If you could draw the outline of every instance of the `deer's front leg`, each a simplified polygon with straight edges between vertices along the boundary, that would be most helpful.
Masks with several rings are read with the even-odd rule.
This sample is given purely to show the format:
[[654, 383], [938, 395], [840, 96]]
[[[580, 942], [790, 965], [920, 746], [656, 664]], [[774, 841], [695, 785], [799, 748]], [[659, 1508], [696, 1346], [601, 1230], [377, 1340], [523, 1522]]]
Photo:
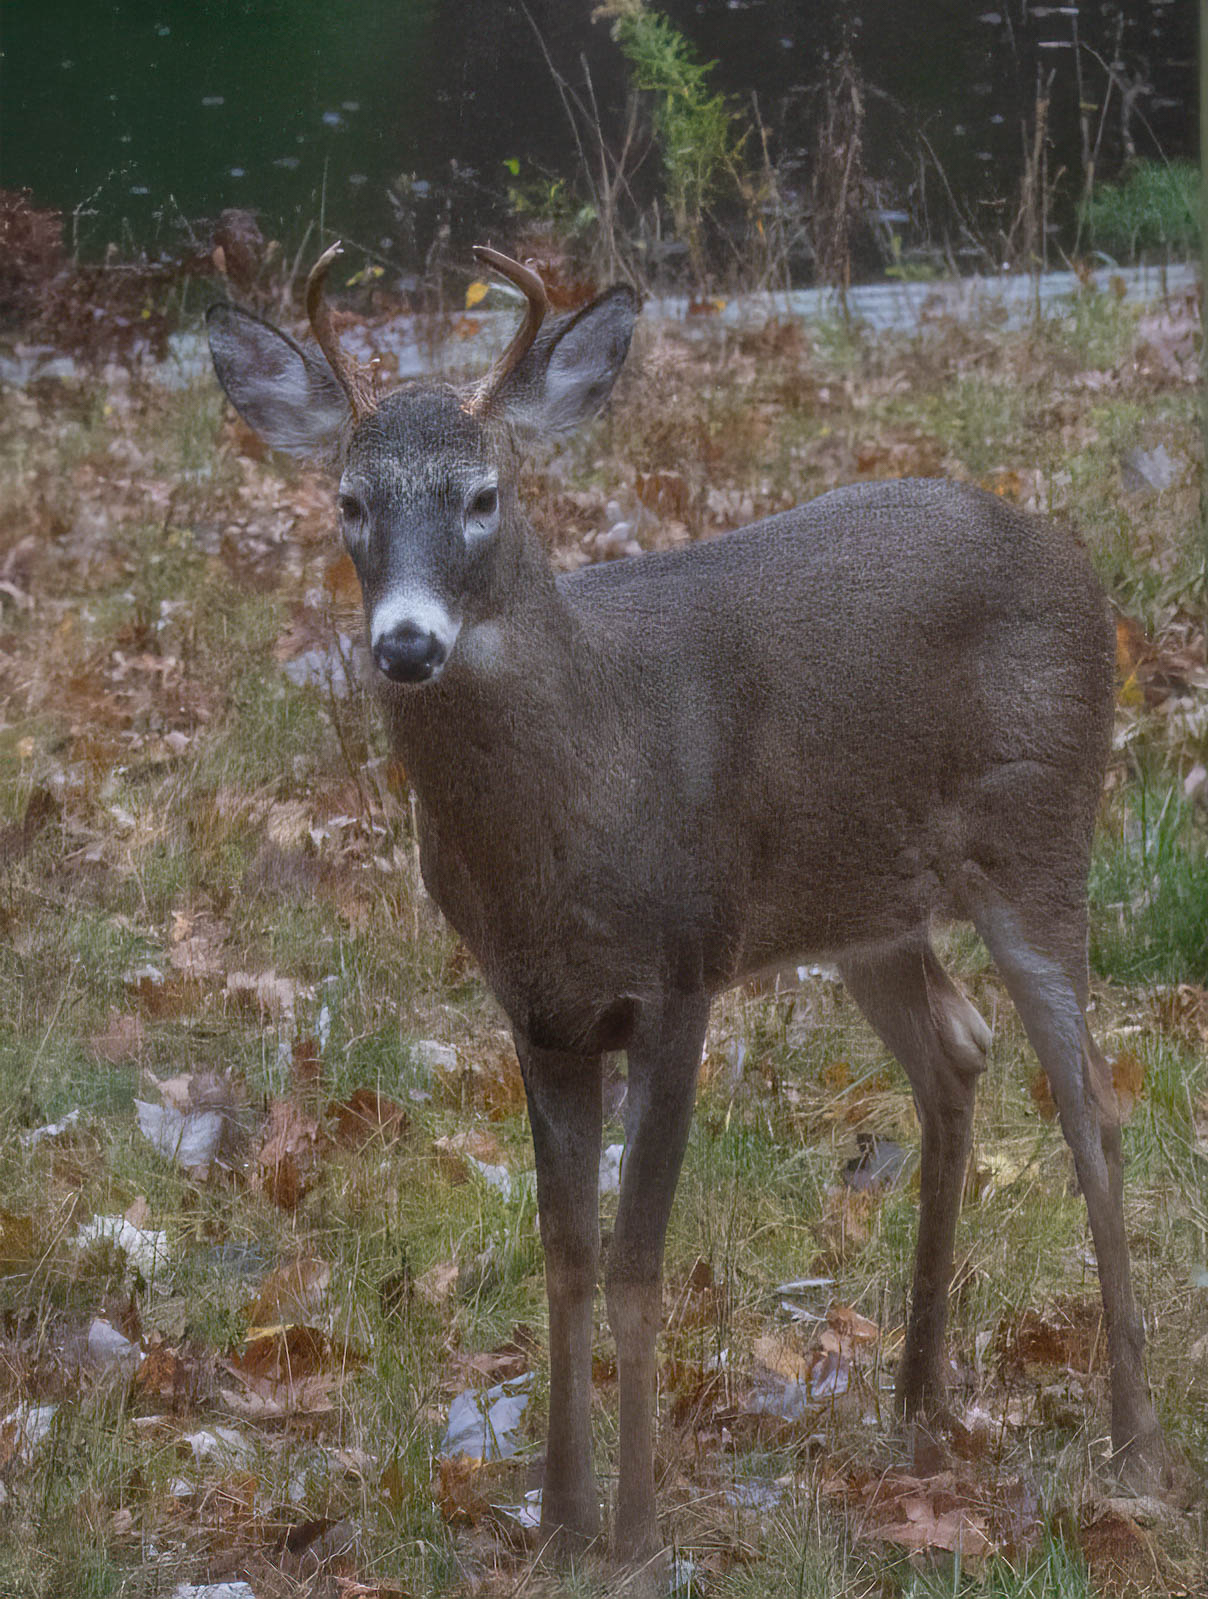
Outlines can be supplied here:
[[658, 1544], [653, 1463], [656, 1341], [662, 1318], [662, 1262], [666, 1229], [689, 1132], [708, 1013], [708, 997], [694, 996], [666, 1006], [660, 1015], [643, 1023], [629, 1046], [626, 1139], [618, 1213], [606, 1264], [606, 1290], [609, 1319], [617, 1344], [620, 1396], [620, 1459], [614, 1546], [618, 1559], [636, 1560], [654, 1551]]
[[549, 1317], [550, 1367], [550, 1412], [542, 1504], [542, 1533], [572, 1545], [590, 1542], [599, 1532], [599, 1500], [592, 1470], [590, 1417], [593, 1308], [599, 1261], [598, 1178], [602, 1125], [601, 1058], [536, 1049], [517, 1036], [516, 1043], [524, 1081], [535, 1154], [541, 1235], [544, 1248]]

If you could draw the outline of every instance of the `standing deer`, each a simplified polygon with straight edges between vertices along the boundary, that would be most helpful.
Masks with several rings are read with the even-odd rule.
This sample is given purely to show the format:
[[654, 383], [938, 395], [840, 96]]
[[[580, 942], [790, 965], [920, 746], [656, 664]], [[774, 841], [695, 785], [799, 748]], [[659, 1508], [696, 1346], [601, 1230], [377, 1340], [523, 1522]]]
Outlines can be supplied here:
[[367, 639], [390, 737], [415, 789], [424, 884], [476, 957], [512, 1025], [531, 1120], [549, 1306], [550, 1396], [542, 1528], [572, 1547], [599, 1534], [600, 1509], [590, 1446], [591, 1349], [599, 1256], [597, 1170], [602, 1131], [602, 1057], [627, 1053], [626, 1158], [604, 1286], [619, 1363], [620, 1435], [614, 1551], [633, 1559], [658, 1546], [652, 1432], [664, 1236], [689, 1130], [710, 1005], [715, 994], [780, 961], [832, 957], [862, 1013], [909, 1076], [921, 1125], [921, 1211], [912, 1302], [897, 1390], [904, 1417], [942, 1426], [945, 1414], [944, 1332], [960, 1195], [990, 1031], [933, 952], [933, 921], [971, 920], [990, 951], [1051, 1085], [1090, 1214], [1110, 1350], [1112, 1444], [1125, 1477], [1149, 1490], [1173, 1471], [1147, 1391], [1123, 1219], [1120, 1116], [1110, 1072], [1087, 1027], [1087, 861], [1112, 724], [1113, 635], [1103, 596], [1081, 551], [1061, 531], [973, 488], [939, 480], [860, 483], [706, 543], [557, 575], [517, 501], [522, 437], [576, 426], [605, 403], [627, 352], [639, 305], [625, 286], [549, 323], [543, 285], [533, 270], [483, 247], [475, 255], [525, 293], [525, 323], [483, 380], [468, 390], [433, 381], [405, 382], [377, 403], [334, 338], [322, 288], [335, 246], [314, 267], [306, 296], [319, 356], [246, 311], [224, 303], [208, 313], [211, 350], [221, 385], [247, 423], [278, 450], [335, 459], [342, 530], [363, 586]]

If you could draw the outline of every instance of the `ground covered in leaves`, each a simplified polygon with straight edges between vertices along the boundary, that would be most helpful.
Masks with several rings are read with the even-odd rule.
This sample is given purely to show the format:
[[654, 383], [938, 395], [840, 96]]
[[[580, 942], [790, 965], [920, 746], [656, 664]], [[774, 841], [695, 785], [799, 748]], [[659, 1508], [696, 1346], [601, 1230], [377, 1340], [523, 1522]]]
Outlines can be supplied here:
[[[19, 1595], [488, 1595], [619, 1592], [620, 1580], [591, 1559], [572, 1576], [548, 1571], [533, 1533], [546, 1400], [545, 1297], [522, 1091], [503, 1020], [420, 888], [405, 774], [390, 763], [360, 678], [355, 578], [334, 542], [331, 491], [318, 477], [268, 458], [224, 408], [213, 381], [126, 362], [57, 365], [0, 397], [0, 974], [0, 1593]], [[985, 951], [955, 932], [946, 956], [996, 1030], [961, 1224], [950, 1344], [958, 1425], [952, 1458], [911, 1462], [892, 1413], [917, 1205], [917, 1128], [904, 1082], [827, 971], [809, 971], [797, 992], [733, 994], [717, 1007], [668, 1252], [661, 1364], [660, 1501], [681, 1590], [728, 1596], [1203, 1593], [1203, 1516], [1116, 1496], [1106, 1478], [1105, 1360], [1090, 1235], [1052, 1109]], [[643, 331], [610, 418], [527, 474], [532, 516], [564, 566], [702, 538], [859, 477], [953, 473], [1079, 528], [1121, 614], [1118, 732], [1094, 874], [1094, 1022], [1129, 1105], [1127, 1214], [1158, 1406], [1169, 1432], [1201, 1476], [1208, 1453], [1208, 701], [1198, 516], [1197, 315], [1189, 302], [1136, 311], [1102, 284], [1027, 332], [933, 322], [875, 340], [841, 321], [723, 331], [706, 316]], [[617, 1428], [614, 1348], [601, 1314], [595, 1353], [597, 1452], [607, 1490]], [[606, 1234], [622, 1142], [617, 1074], [599, 1186]]]

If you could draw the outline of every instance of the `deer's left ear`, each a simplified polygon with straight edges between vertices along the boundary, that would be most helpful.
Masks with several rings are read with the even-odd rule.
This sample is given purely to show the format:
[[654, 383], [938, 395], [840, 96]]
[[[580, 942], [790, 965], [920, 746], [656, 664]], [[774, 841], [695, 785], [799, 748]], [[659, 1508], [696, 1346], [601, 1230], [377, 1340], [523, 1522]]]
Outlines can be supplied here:
[[543, 327], [530, 349], [503, 383], [492, 403], [515, 425], [535, 432], [568, 431], [597, 413], [607, 401], [627, 354], [639, 309], [638, 297], [630, 287], [618, 284], [583, 308]]

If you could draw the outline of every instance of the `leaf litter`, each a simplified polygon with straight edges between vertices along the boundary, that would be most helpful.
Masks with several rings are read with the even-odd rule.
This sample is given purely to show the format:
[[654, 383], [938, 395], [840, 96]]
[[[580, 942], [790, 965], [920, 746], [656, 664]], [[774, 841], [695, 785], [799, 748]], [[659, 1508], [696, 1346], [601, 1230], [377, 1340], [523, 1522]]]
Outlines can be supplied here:
[[[318, 540], [329, 505], [325, 492], [308, 473], [282, 481], [263, 459], [238, 459], [236, 435], [228, 429], [229, 463], [237, 489], [224, 501], [182, 481], [135, 432], [144, 426], [145, 404], [135, 385], [113, 381], [105, 391], [114, 411], [106, 423], [105, 444], [70, 478], [33, 497], [22, 487], [10, 511], [21, 513], [21, 539], [7, 544], [0, 588], [17, 617], [36, 617], [43, 659], [35, 662], [8, 651], [0, 669], [12, 675], [9, 717], [28, 716], [19, 744], [33, 784], [24, 812], [4, 831], [3, 864], [7, 871], [37, 874], [52, 831], [72, 854], [71, 870], [101, 903], [164, 832], [134, 783], [102, 793], [102, 785], [133, 764], [190, 782], [191, 766], [227, 712], [227, 689], [204, 650], [184, 646], [191, 602], [186, 584], [172, 591], [167, 604], [184, 610], [160, 610], [157, 599], [124, 638], [86, 620], [70, 586], [72, 562], [86, 594], [115, 584], [117, 593], [144, 578], [123, 544], [139, 517], [163, 515], [169, 540], [179, 526], [229, 587], [278, 597], [285, 609], [311, 595], [329, 595], [329, 556]], [[309, 1079], [296, 1061], [287, 1095], [253, 1100], [268, 1109], [259, 1128], [256, 1113], [239, 1100], [224, 1111], [229, 1127], [246, 1131], [247, 1144], [236, 1146], [226, 1178], [233, 1207], [254, 1206], [260, 1194], [275, 1210], [269, 1221], [262, 1210], [254, 1223], [266, 1235], [251, 1252], [255, 1281], [244, 1290], [233, 1263], [242, 1233], [229, 1240], [204, 1209], [194, 1217], [195, 1193], [172, 1224], [172, 1253], [153, 1209], [113, 1216], [125, 1201], [92, 1199], [98, 1213], [90, 1223], [70, 1211], [63, 1238], [69, 1247], [80, 1238], [84, 1253], [114, 1248], [154, 1288], [147, 1303], [154, 1308], [185, 1253], [213, 1260], [240, 1297], [241, 1312], [253, 1334], [242, 1354], [252, 1351], [252, 1367], [241, 1376], [223, 1364], [214, 1342], [154, 1331], [136, 1342], [100, 1302], [86, 1306], [78, 1323], [86, 1344], [93, 1328], [102, 1324], [144, 1355], [132, 1382], [143, 1404], [169, 1408], [171, 1416], [139, 1415], [147, 1436], [215, 1431], [228, 1423], [196, 1411], [224, 1403], [219, 1385], [244, 1409], [233, 1415], [239, 1429], [262, 1449], [294, 1420], [319, 1428], [348, 1413], [341, 1341], [332, 1334], [331, 1267], [321, 1259], [323, 1230], [314, 1224], [328, 1196], [328, 1169], [355, 1172], [358, 1160], [382, 1161], [383, 1196], [395, 1177], [390, 1161], [426, 1160], [430, 1142], [445, 1126], [427, 1117], [443, 1107], [480, 1114], [494, 1125], [522, 1113], [523, 1086], [509, 1046], [492, 1021], [470, 1027], [456, 1021], [456, 1048], [433, 1037], [407, 1048], [435, 1102], [402, 1114], [392, 1087], [324, 1090], [322, 1049], [312, 1059]], [[572, 488], [549, 475], [539, 509], [559, 562], [569, 566], [607, 551], [599, 543], [624, 521], [638, 546], [686, 539], [782, 506], [807, 491], [856, 476], [950, 469], [951, 460], [938, 440], [913, 422], [887, 429], [881, 442], [859, 427], [849, 435], [843, 424], [848, 409], [868, 415], [909, 391], [910, 384], [874, 351], [867, 371], [841, 383], [820, 380], [807, 347], [798, 344], [790, 366], [738, 343], [733, 352], [759, 415], [732, 429], [709, 426], [699, 398], [714, 378], [710, 360], [660, 333], [654, 342], [663, 373], [640, 403], [649, 407], [652, 425], [635, 442], [625, 485], [613, 492], [620, 515], [611, 517], [608, 492]], [[669, 1462], [669, 1483], [687, 1495], [714, 1481], [719, 1460], [724, 1462], [722, 1501], [730, 1511], [758, 1516], [788, 1484], [737, 1472], [738, 1409], [746, 1390], [768, 1379], [806, 1389], [810, 1419], [788, 1434], [803, 1449], [819, 1414], [835, 1419], [844, 1403], [858, 1420], [886, 1357], [879, 1332], [860, 1340], [861, 1323], [844, 1321], [841, 1301], [815, 1300], [818, 1290], [863, 1294], [863, 1252], [881, 1239], [880, 1209], [900, 1176], [883, 1182], [877, 1156], [910, 1148], [896, 1137], [902, 1123], [882, 1117], [885, 1106], [900, 1099], [900, 1086], [877, 1072], [849, 1068], [846, 1084], [827, 1083], [835, 1122], [875, 1138], [876, 1152], [860, 1138], [857, 1157], [824, 1195], [811, 1235], [818, 1254], [802, 1259], [803, 1277], [763, 1291], [758, 1311], [748, 1309], [722, 1270], [687, 1290], [675, 1340], [696, 1341], [692, 1359], [681, 1362], [688, 1415], [706, 1437], [713, 1428], [721, 1455]], [[221, 1059], [214, 1037], [266, 1038], [270, 1057], [275, 1037], [287, 1043], [311, 1012], [316, 971], [292, 966], [267, 944], [249, 945], [239, 901], [197, 894], [160, 907], [161, 920], [131, 962], [124, 1006], [120, 987], [107, 993], [85, 1040], [96, 1061], [126, 1067], [171, 1060], [180, 1076], [198, 1073], [193, 1050]], [[198, 841], [204, 846], [207, 826], [219, 835], [291, 852], [284, 870], [301, 874], [307, 893], [342, 906], [343, 927], [363, 929], [366, 898], [328, 865], [344, 862], [385, 882], [414, 871], [405, 849], [361, 856], [369, 825], [357, 799], [335, 795], [336, 784], [313, 785], [291, 773], [272, 792], [252, 793], [233, 779], [204, 797]], [[991, 1500], [1014, 1493], [1009, 1476], [999, 1480], [981, 1455], [975, 1482], [960, 1471], [931, 1478], [898, 1474], [880, 1498], [852, 1478], [845, 1514], [863, 1514], [869, 1526], [903, 1529], [896, 1540], [884, 1533], [879, 1543], [896, 1548], [956, 1548], [976, 1562], [978, 1537], [998, 1548], [1015, 1547]], [[1204, 691], [1203, 642], [1197, 623], [1166, 605], [1142, 629], [1128, 668], [1137, 702], [1121, 707], [1126, 724], [1185, 761], [1183, 771], [1190, 783], [1202, 739], [1186, 706], [1200, 704]], [[1042, 1389], [1071, 1375], [1086, 1380], [1086, 1345], [1067, 1331], [1066, 1322], [1084, 1325], [1055, 1298], [1043, 1310], [1027, 1304], [1012, 1312], [1001, 1336], [991, 1327], [983, 1386], [960, 1410], [971, 1431], [1017, 1425], [1024, 1420], [1014, 1388]], [[464, 1300], [457, 1294], [463, 1272], [452, 1240], [441, 1240], [407, 1284], [417, 1305], [439, 1310], [447, 1337], [441, 1355], [447, 1375], [499, 1387], [515, 1376], [525, 1348], [474, 1354], [460, 1348]], [[757, 473], [744, 474], [743, 451], [766, 454], [775, 411], [761, 399], [769, 383], [809, 395], [830, 428], [792, 455], [792, 486], [759, 483]], [[1193, 381], [1196, 361], [1190, 314], [1159, 313], [1136, 347], [1136, 368], [1109, 374], [1113, 393]], [[1176, 442], [1146, 435], [1138, 453], [1117, 452], [1119, 473], [1135, 472], [1143, 481], [1130, 502], [1135, 516], [1149, 517], [1144, 507], [1175, 505], [1186, 492], [1188, 451]], [[255, 1507], [265, 1488], [252, 1471], [211, 1481], [190, 1511], [199, 1526], [212, 1515], [215, 1529], [266, 1526]], [[1121, 1507], [1091, 1507], [1078, 1513], [1078, 1537], [1097, 1571], [1150, 1537], [1143, 1524]], [[1153, 1026], [1201, 1049], [1208, 1026], [1202, 988], [1187, 984], [1153, 995]], [[513, 1461], [476, 1466], [464, 1456], [466, 1503], [477, 1493], [488, 1520], [503, 1492], [521, 1532], [539, 1513], [537, 1490], [482, 1475]], [[39, 1208], [24, 1216], [16, 1204], [0, 1225], [0, 1251], [27, 1270], [43, 1251], [47, 1222]], [[314, 614], [281, 634], [274, 681], [289, 686], [281, 665], [311, 650], [325, 651], [334, 636], [319, 604], [305, 603]], [[511, 1177], [510, 1137], [493, 1145], [454, 1146], [438, 1158], [445, 1177], [482, 1178], [476, 1160]], [[48, 1129], [27, 1156], [47, 1171], [76, 1172], [76, 1128], [50, 1133], [55, 1123], [39, 1109], [28, 1118]], [[1019, 461], [1008, 461], [992, 473], [994, 491], [1020, 499], [1067, 492], [1060, 483], [1041, 482]], [[159, 1085], [160, 1111], [186, 1119], [218, 1108], [168, 1091], [169, 1078]], [[158, 1149], [166, 1181], [182, 1147], [161, 1114]], [[607, 1201], [618, 1175], [620, 1148], [612, 1145], [601, 1162], [601, 1189]], [[45, 392], [25, 424], [45, 432], [46, 414], [68, 399]], [[768, 1076], [768, 1103], [791, 1105], [799, 1084]], [[336, 1586], [351, 1595], [394, 1591], [341, 1573]], [[1196, 1138], [1208, 1148], [1208, 1111], [1193, 1096]], [[992, 357], [986, 340], [972, 339], [962, 360], [985, 363]], [[443, 1034], [449, 1013], [432, 1011], [415, 1030]], [[599, 1380], [612, 1382], [607, 1344], [596, 1354]], [[57, 750], [32, 718], [45, 716], [62, 742]], [[454, 1463], [442, 1461], [440, 1475], [456, 1499]], [[751, 1069], [763, 1074], [768, 1052], [752, 1048]], [[264, 858], [260, 868], [267, 884], [282, 865]], [[884, 1339], [893, 1357], [898, 1332], [887, 1323]], [[281, 1251], [267, 1239], [278, 1225], [285, 1229]], [[326, 697], [326, 686], [289, 690]], [[515, 1545], [496, 1543], [497, 1563]], [[1092, 1349], [1096, 1347], [1089, 1316], [1083, 1329]], [[397, 779], [392, 794], [406, 796], [405, 779]], [[1038, 1360], [1048, 1338], [1051, 1365]], [[56, 1146], [67, 1162], [51, 1168]], [[265, 1262], [287, 1257], [265, 1276]], [[667, 402], [678, 392], [686, 397], [679, 406]], [[72, 528], [70, 554], [61, 536]], [[89, 1179], [73, 1174], [76, 1191]], [[822, 1455], [819, 1471], [834, 1463]], [[368, 784], [368, 765], [357, 776]], [[272, 666], [272, 643], [263, 652]], [[935, 359], [922, 347], [919, 359]]]

